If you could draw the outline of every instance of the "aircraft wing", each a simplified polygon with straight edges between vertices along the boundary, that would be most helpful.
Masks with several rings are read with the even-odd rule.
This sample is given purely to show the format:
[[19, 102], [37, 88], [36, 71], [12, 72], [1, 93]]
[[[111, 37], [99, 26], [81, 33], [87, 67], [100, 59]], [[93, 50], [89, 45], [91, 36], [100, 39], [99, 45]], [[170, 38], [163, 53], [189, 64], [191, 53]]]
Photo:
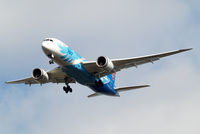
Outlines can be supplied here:
[[192, 48], [188, 49], [182, 49], [174, 51], [168, 52], [157, 54], [145, 56], [129, 58], [115, 59], [113, 59], [111, 60], [114, 65], [114, 70], [111, 72], [109, 72], [100, 68], [96, 65], [96, 61], [83, 62], [83, 65], [87, 71], [88, 70], [91, 73], [95, 75], [105, 76], [112, 73], [120, 71], [122, 69], [123, 69], [127, 68], [132, 67], [148, 63], [153, 63], [155, 61], [159, 60], [161, 58], [169, 56], [183, 52], [191, 50]]
[[21, 80], [8, 81], [4, 83], [9, 84], [24, 84], [22, 83], [27, 84], [38, 84], [38, 82], [33, 79], [35, 78], [31, 77], [30, 78], [20, 79]]
[[[49, 81], [45, 83], [65, 83], [64, 79], [67, 79], [68, 83], [75, 83], [75, 80], [69, 77], [64, 73], [62, 71], [60, 67], [58, 67], [52, 70], [48, 71], [47, 72], [47, 73], [49, 77]], [[28, 85], [35, 84], [46, 84], [44, 83], [40, 83], [33, 78], [34, 77], [31, 77], [23, 79], [19, 80], [11, 81], [6, 82], [6, 84], [30, 84]]]

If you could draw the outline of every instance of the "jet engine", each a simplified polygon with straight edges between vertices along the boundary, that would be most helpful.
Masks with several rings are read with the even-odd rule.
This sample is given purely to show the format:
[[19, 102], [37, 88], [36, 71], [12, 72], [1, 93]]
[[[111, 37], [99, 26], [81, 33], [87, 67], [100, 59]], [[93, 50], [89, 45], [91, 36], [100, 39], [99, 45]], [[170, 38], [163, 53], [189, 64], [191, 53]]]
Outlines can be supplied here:
[[114, 68], [114, 66], [112, 62], [109, 58], [104, 56], [101, 56], [97, 58], [96, 65], [100, 68], [104, 69], [111, 72]]
[[40, 83], [44, 83], [48, 82], [49, 78], [49, 77], [46, 71], [43, 70], [38, 68], [35, 68], [32, 73], [34, 79]]

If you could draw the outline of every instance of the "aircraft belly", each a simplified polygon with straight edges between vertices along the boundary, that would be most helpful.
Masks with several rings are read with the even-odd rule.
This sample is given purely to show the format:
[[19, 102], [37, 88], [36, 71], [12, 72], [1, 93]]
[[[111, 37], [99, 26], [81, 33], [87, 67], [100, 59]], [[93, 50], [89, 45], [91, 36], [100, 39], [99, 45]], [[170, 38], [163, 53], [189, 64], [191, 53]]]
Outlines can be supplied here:
[[111, 81], [108, 83], [103, 83], [105, 84], [101, 87], [98, 87], [94, 84], [96, 80], [98, 80], [95, 76], [91, 75], [88, 71], [83, 68], [81, 64], [77, 64], [75, 65], [71, 65], [63, 67], [62, 66], [62, 71], [66, 73], [66, 74], [74, 79], [79, 83], [83, 85], [90, 85], [89, 88], [91, 88], [93, 91], [101, 93], [107, 95], [115, 95], [117, 94], [116, 90], [113, 89], [111, 85]]
[[62, 71], [66, 73], [66, 74], [74, 79], [79, 83], [83, 85], [85, 85], [90, 84], [95, 82], [96, 78], [97, 77], [92, 76], [89, 72], [86, 72], [88, 71], [84, 69], [81, 64], [77, 64], [75, 65], [71, 65], [63, 67], [62, 66]]

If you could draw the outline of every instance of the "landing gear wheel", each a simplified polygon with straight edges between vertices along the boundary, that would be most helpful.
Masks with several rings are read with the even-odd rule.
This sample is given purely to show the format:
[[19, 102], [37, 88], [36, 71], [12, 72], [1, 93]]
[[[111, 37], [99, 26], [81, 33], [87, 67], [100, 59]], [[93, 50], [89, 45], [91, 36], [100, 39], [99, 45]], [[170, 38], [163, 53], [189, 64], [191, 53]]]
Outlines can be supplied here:
[[72, 88], [69, 86], [65, 87], [64, 85], [63, 89], [66, 93], [71, 92], [72, 94]]
[[55, 61], [51, 60], [50, 59], [49, 64], [54, 64], [54, 62]]
[[69, 92], [73, 93], [72, 92], [72, 88], [69, 87]]
[[65, 92], [66, 93], [68, 93], [67, 87], [64, 86], [63, 89]]

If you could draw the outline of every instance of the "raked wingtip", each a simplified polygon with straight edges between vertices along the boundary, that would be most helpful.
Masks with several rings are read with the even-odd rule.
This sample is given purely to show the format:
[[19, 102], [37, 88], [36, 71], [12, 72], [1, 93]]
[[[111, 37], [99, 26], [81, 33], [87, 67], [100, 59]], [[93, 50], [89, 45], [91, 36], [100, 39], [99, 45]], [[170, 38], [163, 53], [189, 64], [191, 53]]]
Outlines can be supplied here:
[[189, 48], [185, 49], [181, 49], [184, 51], [188, 51], [194, 49], [192, 48]]

